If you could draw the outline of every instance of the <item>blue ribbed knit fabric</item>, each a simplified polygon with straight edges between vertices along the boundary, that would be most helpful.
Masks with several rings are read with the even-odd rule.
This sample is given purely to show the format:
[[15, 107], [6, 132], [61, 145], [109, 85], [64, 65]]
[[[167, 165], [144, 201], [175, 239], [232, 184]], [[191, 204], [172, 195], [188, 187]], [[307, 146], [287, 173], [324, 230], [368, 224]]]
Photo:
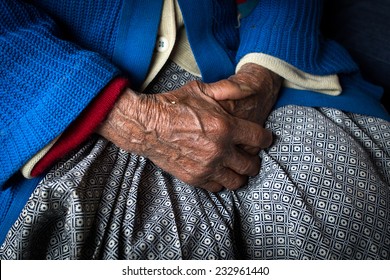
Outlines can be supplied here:
[[[62, 39], [63, 34], [52, 20], [38, 9], [17, 1], [1, 0], [0, 5], [0, 161], [0, 237], [2, 241], [9, 228], [13, 223], [40, 179], [26, 180], [19, 177], [17, 181], [13, 180], [5, 183], [27, 160], [63, 131], [69, 125], [112, 78], [120, 73], [107, 58], [107, 53], [99, 54], [66, 41]], [[91, 37], [96, 37], [94, 44], [98, 48], [106, 48], [107, 44], [113, 49], [112, 39], [108, 37], [102, 39], [98, 34], [107, 29], [107, 33], [112, 33], [116, 22], [115, 16], [111, 22], [96, 22], [92, 29], [80, 30], [90, 36], [85, 38], [90, 42]], [[80, 21], [89, 18], [79, 17]], [[73, 7], [63, 12], [75, 9]], [[89, 10], [92, 15], [95, 10]], [[86, 23], [80, 22], [80, 26]], [[119, 14], [117, 10], [112, 11]], [[52, 1], [57, 3], [61, 1]]]
[[[97, 94], [118, 74], [126, 75], [136, 84], [144, 78], [153, 54], [153, 48], [161, 13], [161, 0], [82, 0], [34, 0], [34, 6], [18, 0], [0, 0], [0, 186], [5, 187], [4, 183], [33, 155], [61, 133], [80, 113]], [[191, 46], [205, 82], [210, 82], [225, 78], [233, 73], [238, 60], [247, 53], [260, 52], [275, 56], [306, 72], [319, 75], [345, 73], [343, 83], [348, 89], [366, 89], [356, 94], [351, 90], [340, 98], [293, 90], [287, 90], [282, 93], [279, 104], [292, 104], [312, 106], [331, 106], [336, 108], [386, 117], [386, 113], [380, 110], [378, 99], [381, 90], [366, 85], [361, 79], [356, 79], [357, 67], [346, 52], [336, 43], [322, 39], [318, 30], [322, 4], [321, 0], [261, 0], [256, 8], [242, 20], [238, 29], [236, 6], [233, 0], [179, 0]], [[2, 191], [0, 198], [0, 216], [8, 220], [3, 214], [18, 211], [19, 207], [12, 209], [10, 202], [18, 195], [17, 201], [23, 201], [30, 194], [18, 191], [20, 187], [7, 184], [9, 188]]]
[[[0, 186], [33, 155], [62, 132], [80, 113], [87, 105], [110, 80], [118, 74], [118, 70], [105, 58], [95, 52], [88, 51], [61, 39], [61, 33], [52, 20], [38, 10], [15, 1], [5, 0], [0, 2], [0, 130], [0, 143], [2, 147], [0, 151]], [[100, 26], [96, 26], [94, 32], [99, 32], [103, 27], [103, 21]]]
[[240, 34], [241, 42], [237, 56], [238, 60], [246, 54], [250, 52], [257, 52], [266, 53], [279, 58], [287, 62], [305, 72], [317, 75], [324, 75], [345, 72], [353, 72], [357, 71], [357, 66], [352, 60], [347, 52], [340, 46], [332, 41], [325, 41], [320, 35], [320, 23], [323, 5], [323, 1], [315, 0], [261, 0], [261, 2], [250, 15], [244, 18], [241, 22]]

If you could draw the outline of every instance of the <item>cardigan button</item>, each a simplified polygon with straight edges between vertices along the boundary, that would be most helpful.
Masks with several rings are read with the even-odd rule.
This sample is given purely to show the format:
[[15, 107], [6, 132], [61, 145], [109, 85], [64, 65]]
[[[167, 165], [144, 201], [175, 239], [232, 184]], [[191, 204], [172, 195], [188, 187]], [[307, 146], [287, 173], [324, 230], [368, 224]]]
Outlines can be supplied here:
[[156, 43], [156, 50], [159, 52], [166, 52], [164, 51], [168, 50], [169, 44], [168, 39], [166, 37], [160, 36], [162, 37], [159, 37]]

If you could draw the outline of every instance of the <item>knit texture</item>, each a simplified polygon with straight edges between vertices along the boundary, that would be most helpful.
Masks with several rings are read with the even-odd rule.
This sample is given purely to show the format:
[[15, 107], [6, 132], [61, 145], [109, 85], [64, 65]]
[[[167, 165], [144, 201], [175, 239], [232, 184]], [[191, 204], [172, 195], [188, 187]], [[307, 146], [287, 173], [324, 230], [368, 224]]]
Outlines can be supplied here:
[[[28, 159], [65, 130], [90, 102], [119, 72], [109, 60], [114, 60], [119, 67], [130, 75], [130, 79], [142, 80], [153, 53], [153, 48], [144, 49], [145, 44], [133, 43], [144, 37], [155, 40], [156, 34], [144, 30], [154, 30], [161, 14], [161, 10], [151, 8], [147, 20], [136, 9], [140, 0], [127, 0], [126, 8], [121, 11], [122, 1], [70, 1], [36, 1], [39, 9], [19, 1], [3, 0], [0, 4], [0, 74], [0, 122], [0, 185], [23, 165]], [[188, 1], [179, 0], [190, 43], [204, 80], [210, 83], [234, 73], [236, 62], [245, 54], [255, 52], [265, 53], [283, 60], [301, 70], [315, 75], [357, 72], [356, 66], [344, 49], [332, 41], [322, 40], [318, 30], [322, 4], [319, 0], [297, 0], [293, 1], [271, 0], [262, 0], [248, 16], [242, 19], [240, 28], [237, 28], [237, 8], [235, 2], [200, 0], [195, 5]], [[328, 99], [326, 105], [333, 104], [342, 110], [350, 99]], [[140, 72], [137, 67], [120, 58], [133, 57], [132, 64], [138, 61]], [[67, 34], [66, 38], [78, 44], [67, 42], [61, 31]], [[48, 14], [58, 21], [57, 26]], [[125, 51], [125, 56], [115, 56]], [[138, 22], [137, 28], [131, 28]], [[208, 18], [204, 21], [198, 18]]]
[[242, 19], [240, 25], [240, 33], [241, 43], [237, 55], [237, 60], [241, 59], [246, 53], [255, 52], [265, 53], [279, 58], [289, 63], [299, 69], [305, 72], [316, 75], [325, 75], [337, 73], [348, 73], [357, 71], [358, 69], [356, 65], [347, 52], [339, 45], [333, 41], [325, 40], [320, 33], [320, 23], [323, 7], [323, 1], [319, 0], [294, 0], [290, 1], [280, 0], [261, 0], [259, 5], [252, 11], [250, 15]]
[[[2, 147], [0, 151], [0, 186], [31, 157], [62, 132], [82, 111], [89, 103], [119, 72], [107, 59], [95, 52], [90, 52], [64, 40], [58, 28], [51, 19], [39, 10], [16, 1], [6, 0], [0, 2], [0, 78], [0, 143]], [[96, 27], [95, 33], [102, 29]], [[94, 9], [89, 13], [96, 13]], [[110, 23], [102, 22], [101, 25]], [[101, 38], [102, 43], [106, 38]]]
[[63, 157], [78, 147], [92, 135], [97, 127], [98, 127], [112, 108], [117, 98], [128, 84], [126, 79], [122, 78], [116, 78], [103, 90], [101, 94], [97, 96], [75, 121], [68, 127], [58, 140], [48, 152], [34, 167], [31, 172], [31, 176], [35, 177], [40, 175], [55, 163], [59, 159]]

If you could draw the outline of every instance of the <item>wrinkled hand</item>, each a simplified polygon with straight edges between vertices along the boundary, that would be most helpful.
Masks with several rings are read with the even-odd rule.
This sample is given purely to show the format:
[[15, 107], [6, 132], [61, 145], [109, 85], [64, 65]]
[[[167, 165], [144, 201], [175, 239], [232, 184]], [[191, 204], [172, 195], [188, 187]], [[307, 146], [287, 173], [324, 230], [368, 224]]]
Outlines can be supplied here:
[[130, 90], [123, 94], [118, 101], [106, 120], [98, 130], [100, 134], [125, 150], [146, 156], [162, 169], [188, 184], [204, 188], [214, 192], [226, 188], [233, 190], [245, 184], [248, 176], [256, 175], [260, 167], [260, 161], [258, 156], [247, 152], [239, 148], [239, 145], [256, 149], [266, 148], [271, 144], [272, 138], [271, 133], [252, 121], [248, 121], [231, 115], [216, 101], [204, 93], [210, 90], [210, 86], [201, 82], [191, 82], [177, 90], [162, 94], [152, 95], [138, 94]]
[[[276, 101], [281, 85], [282, 81], [281, 77], [269, 70], [263, 67], [253, 63], [247, 63], [241, 67], [238, 73], [225, 80], [214, 83], [210, 85], [210, 89], [204, 92], [217, 101], [227, 112], [236, 117], [254, 122], [258, 124], [263, 125]], [[257, 153], [259, 149], [247, 146], [243, 149], [251, 153]]]
[[214, 89], [205, 93], [216, 100], [231, 114], [237, 117], [255, 122], [262, 125], [269, 114], [277, 98], [281, 85], [282, 80], [280, 76], [269, 70], [259, 65], [252, 63], [247, 63], [241, 67], [237, 74], [233, 75], [227, 79], [217, 82], [211, 85]]

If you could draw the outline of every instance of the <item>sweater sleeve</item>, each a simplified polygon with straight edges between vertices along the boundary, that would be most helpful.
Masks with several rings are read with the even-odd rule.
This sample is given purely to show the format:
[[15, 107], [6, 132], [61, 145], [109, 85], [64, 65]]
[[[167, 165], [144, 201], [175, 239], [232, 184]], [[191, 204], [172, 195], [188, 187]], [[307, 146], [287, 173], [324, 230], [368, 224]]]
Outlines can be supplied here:
[[247, 54], [252, 53], [263, 53], [280, 59], [300, 70], [313, 75], [325, 75], [341, 73], [347, 73], [357, 71], [357, 67], [347, 52], [339, 45], [332, 41], [327, 41], [321, 36], [320, 29], [320, 24], [323, 6], [323, 0], [261, 0], [253, 9], [250, 14], [240, 20], [240, 45], [237, 54], [237, 62]]
[[50, 166], [76, 148], [89, 137], [93, 134], [95, 130], [101, 123], [112, 108], [117, 99], [127, 86], [128, 82], [127, 79], [118, 77], [111, 82], [87, 107], [78, 117], [52, 145], [47, 151], [42, 153], [41, 157], [35, 164], [33, 163], [30, 171], [24, 170], [26, 171], [21, 173], [27, 178], [31, 178], [39, 176], [47, 170]]
[[57, 25], [45, 14], [31, 5], [14, 0], [2, 0], [0, 4], [0, 141], [2, 147], [0, 151], [0, 187], [30, 158], [51, 141], [61, 134], [92, 100], [120, 71], [104, 58], [96, 53], [85, 50], [70, 42], [64, 40]]

